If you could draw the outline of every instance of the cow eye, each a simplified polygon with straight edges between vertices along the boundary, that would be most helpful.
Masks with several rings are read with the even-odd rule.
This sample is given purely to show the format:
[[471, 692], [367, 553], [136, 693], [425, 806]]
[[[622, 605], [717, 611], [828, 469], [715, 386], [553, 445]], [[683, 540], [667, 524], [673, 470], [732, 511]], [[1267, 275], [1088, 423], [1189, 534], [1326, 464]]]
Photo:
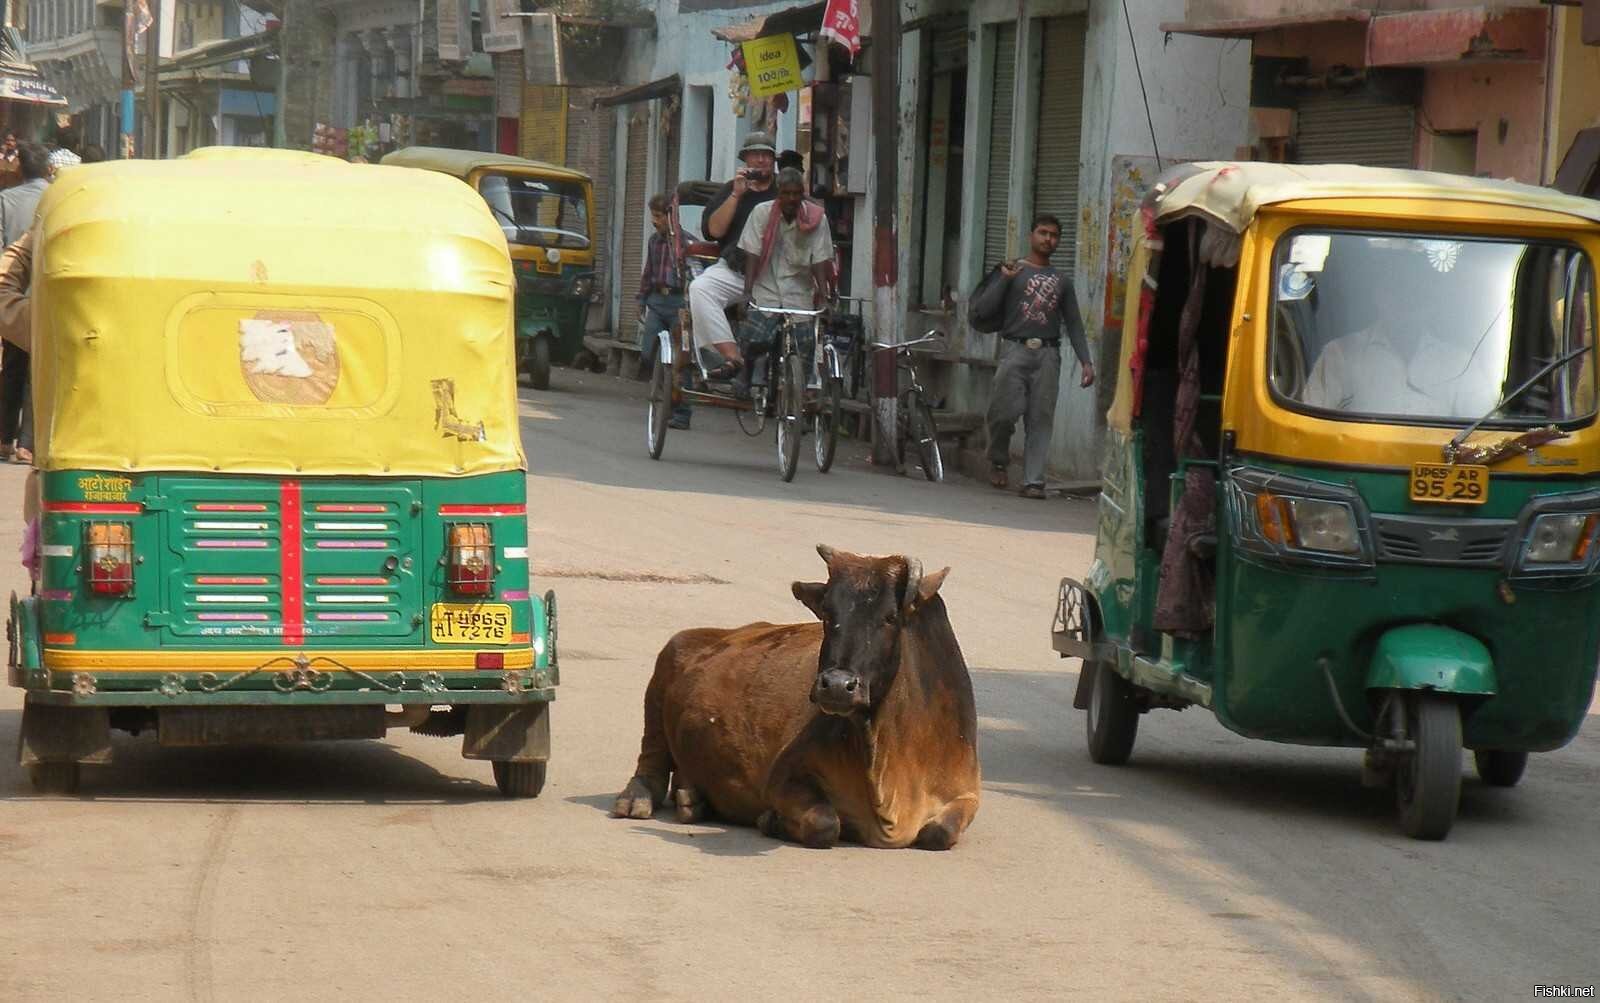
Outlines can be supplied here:
[[884, 621], [885, 625], [892, 626], [897, 624], [898, 620], [898, 612], [891, 612], [884, 617]]

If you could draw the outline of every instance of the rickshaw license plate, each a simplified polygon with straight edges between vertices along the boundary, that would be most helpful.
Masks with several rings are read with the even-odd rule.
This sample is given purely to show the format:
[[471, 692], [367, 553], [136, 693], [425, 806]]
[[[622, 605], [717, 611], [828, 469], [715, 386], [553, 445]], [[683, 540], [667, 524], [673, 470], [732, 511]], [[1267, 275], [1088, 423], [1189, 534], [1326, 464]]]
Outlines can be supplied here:
[[510, 644], [512, 635], [512, 610], [509, 604], [466, 604], [436, 603], [431, 607], [430, 622], [430, 633], [433, 643], [452, 644]]
[[1410, 487], [1410, 499], [1414, 502], [1477, 505], [1485, 503], [1488, 495], [1489, 468], [1485, 466], [1417, 463], [1413, 465]]
[[535, 262], [538, 273], [560, 274], [562, 266], [561, 261], [553, 262], [540, 259]]

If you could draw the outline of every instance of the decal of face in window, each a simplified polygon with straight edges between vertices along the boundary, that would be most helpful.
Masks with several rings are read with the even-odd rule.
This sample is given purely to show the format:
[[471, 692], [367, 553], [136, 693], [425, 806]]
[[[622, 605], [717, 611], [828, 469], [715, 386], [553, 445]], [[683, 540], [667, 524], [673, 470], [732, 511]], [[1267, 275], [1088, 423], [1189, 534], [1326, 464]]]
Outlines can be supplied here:
[[241, 370], [246, 384], [253, 395], [262, 402], [313, 406], [325, 404], [330, 400], [339, 381], [340, 371], [334, 327], [312, 312], [264, 311], [239, 322], [239, 345]]

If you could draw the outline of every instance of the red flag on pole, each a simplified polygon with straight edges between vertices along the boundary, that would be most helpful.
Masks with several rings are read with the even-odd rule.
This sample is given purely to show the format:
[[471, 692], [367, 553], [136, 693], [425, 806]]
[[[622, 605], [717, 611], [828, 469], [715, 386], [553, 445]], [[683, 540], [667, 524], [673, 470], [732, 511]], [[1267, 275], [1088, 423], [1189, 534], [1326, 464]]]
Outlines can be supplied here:
[[823, 39], [830, 39], [848, 50], [852, 59], [859, 54], [861, 47], [860, 25], [858, 0], [828, 0], [819, 34]]

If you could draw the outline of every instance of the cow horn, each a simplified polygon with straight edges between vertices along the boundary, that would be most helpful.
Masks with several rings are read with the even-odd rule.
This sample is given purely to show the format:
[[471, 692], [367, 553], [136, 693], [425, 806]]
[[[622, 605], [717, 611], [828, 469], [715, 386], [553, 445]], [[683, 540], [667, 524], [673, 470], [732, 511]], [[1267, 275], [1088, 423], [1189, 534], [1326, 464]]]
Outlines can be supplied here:
[[913, 558], [904, 558], [906, 565], [906, 579], [903, 603], [903, 608], [909, 612], [917, 603], [923, 575], [923, 569], [920, 561]]
[[835, 549], [825, 544], [819, 543], [816, 548], [822, 559], [831, 567], [837, 555]]

